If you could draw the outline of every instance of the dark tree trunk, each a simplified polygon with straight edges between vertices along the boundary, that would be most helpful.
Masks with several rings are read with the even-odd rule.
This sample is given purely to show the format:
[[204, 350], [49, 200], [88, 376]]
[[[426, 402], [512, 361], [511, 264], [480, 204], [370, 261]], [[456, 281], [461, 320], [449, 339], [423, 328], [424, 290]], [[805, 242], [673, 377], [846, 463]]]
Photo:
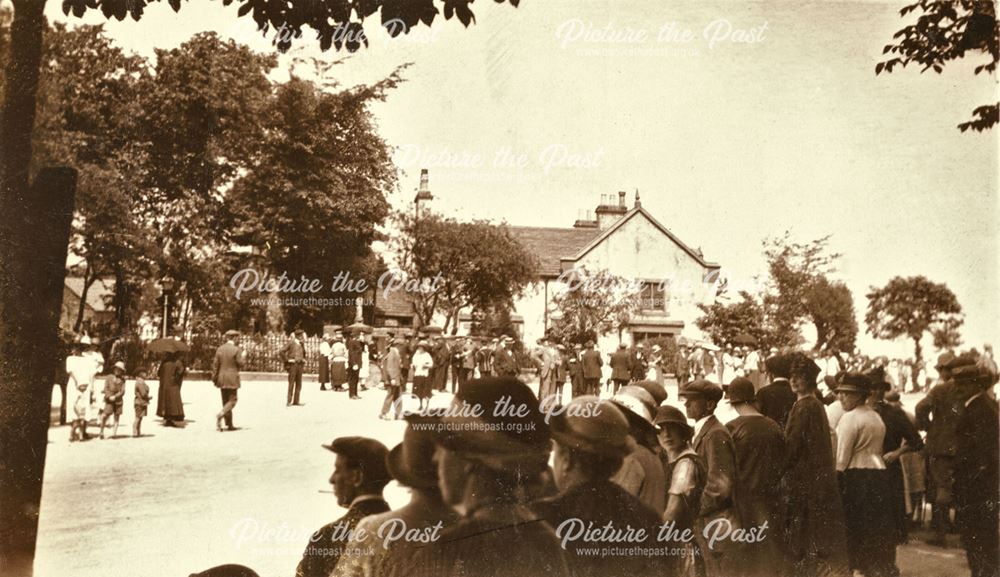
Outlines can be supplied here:
[[[35, 114], [44, 21], [44, 0], [13, 0], [14, 16], [11, 24], [3, 104], [0, 110], [0, 488], [0, 574], [18, 577], [31, 575], [39, 509], [54, 356], [72, 204], [73, 190], [29, 190], [29, 169], [31, 162], [31, 139]], [[41, 252], [39, 243], [47, 248], [62, 243], [58, 268], [51, 259], [57, 251]], [[43, 296], [53, 301], [50, 309], [38, 299]]]
[[84, 281], [81, 292], [77, 314], [77, 318], [74, 324], [73, 332], [79, 332], [79, 331], [84, 319], [86, 304], [86, 299], [90, 288], [95, 280], [91, 275], [91, 267], [87, 264], [84, 270]]
[[[30, 576], [35, 548], [46, 449], [52, 386], [59, 355], [58, 329], [77, 174], [72, 168], [42, 169], [34, 185], [21, 196], [9, 195], [4, 199], [2, 247], [2, 276], [0, 282], [0, 435], [0, 574], [13, 577]], [[14, 213], [23, 217], [16, 221]]]

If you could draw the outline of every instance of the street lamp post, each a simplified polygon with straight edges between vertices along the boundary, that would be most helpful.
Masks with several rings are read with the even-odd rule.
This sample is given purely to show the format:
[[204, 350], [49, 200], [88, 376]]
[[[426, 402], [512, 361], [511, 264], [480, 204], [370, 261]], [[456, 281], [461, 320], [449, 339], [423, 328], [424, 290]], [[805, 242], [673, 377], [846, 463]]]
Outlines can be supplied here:
[[168, 337], [169, 317], [169, 303], [170, 295], [174, 287], [174, 280], [169, 276], [162, 278], [160, 283], [163, 294], [163, 309], [162, 322], [161, 337]]

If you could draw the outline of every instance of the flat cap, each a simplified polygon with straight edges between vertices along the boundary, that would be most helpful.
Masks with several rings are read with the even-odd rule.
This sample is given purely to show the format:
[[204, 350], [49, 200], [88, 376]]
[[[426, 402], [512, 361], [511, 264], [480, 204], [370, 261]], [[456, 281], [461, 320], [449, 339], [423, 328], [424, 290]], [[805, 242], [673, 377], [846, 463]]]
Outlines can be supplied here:
[[384, 444], [372, 438], [357, 436], [336, 437], [329, 445], [322, 445], [323, 447], [356, 463], [363, 472], [366, 483], [388, 482], [392, 478], [385, 464], [389, 450]]
[[596, 396], [584, 395], [575, 398], [564, 407], [555, 412], [551, 420], [551, 435], [557, 442], [573, 449], [600, 455], [614, 455], [623, 456], [629, 452], [627, 438], [629, 434], [629, 423], [625, 415], [615, 404], [607, 400], [603, 400]]
[[699, 379], [686, 384], [679, 392], [679, 396], [684, 397], [702, 397], [710, 401], [718, 401], [722, 399], [723, 395], [723, 390], [719, 385], [706, 379]]

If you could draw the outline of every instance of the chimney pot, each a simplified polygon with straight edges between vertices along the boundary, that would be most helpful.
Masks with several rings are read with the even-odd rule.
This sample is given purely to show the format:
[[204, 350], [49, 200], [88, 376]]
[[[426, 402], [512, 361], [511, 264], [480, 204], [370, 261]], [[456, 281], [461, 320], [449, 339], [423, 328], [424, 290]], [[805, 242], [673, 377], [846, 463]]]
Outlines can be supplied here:
[[626, 192], [624, 191], [620, 191], [618, 192], [619, 202], [619, 206], [623, 207], [625, 206], [625, 202]]

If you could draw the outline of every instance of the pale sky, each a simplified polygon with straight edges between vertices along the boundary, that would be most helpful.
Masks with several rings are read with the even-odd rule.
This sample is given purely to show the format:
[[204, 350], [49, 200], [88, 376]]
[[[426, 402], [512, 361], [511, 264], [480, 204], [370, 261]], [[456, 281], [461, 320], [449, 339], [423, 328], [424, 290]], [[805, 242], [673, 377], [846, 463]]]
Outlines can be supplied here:
[[[394, 41], [370, 24], [371, 46], [336, 69], [345, 84], [376, 80], [403, 62], [415, 63], [404, 75], [407, 81], [373, 109], [384, 137], [395, 148], [402, 171], [397, 206], [411, 201], [421, 168], [428, 168], [437, 210], [465, 218], [484, 218], [524, 225], [570, 226], [580, 210], [594, 208], [602, 195], [626, 189], [630, 206], [636, 188], [645, 207], [689, 245], [701, 247], [707, 259], [718, 262], [735, 284], [763, 270], [760, 240], [788, 229], [802, 242], [832, 233], [831, 248], [843, 254], [838, 275], [852, 289], [862, 331], [867, 289], [898, 275], [921, 275], [949, 285], [966, 311], [965, 347], [1000, 342], [998, 256], [997, 132], [960, 134], [955, 125], [970, 118], [972, 109], [997, 98], [995, 77], [973, 77], [972, 67], [987, 60], [981, 55], [947, 67], [942, 75], [907, 70], [876, 77], [873, 70], [892, 34], [904, 24], [897, 12], [906, 2], [593, 1], [523, 0], [518, 9], [483, 1], [473, 5], [478, 23], [466, 30], [454, 19]], [[248, 18], [236, 19], [236, 4], [191, 0], [175, 15], [164, 2], [149, 6], [142, 22], [108, 23], [109, 35], [126, 48], [151, 56], [153, 47], [173, 48], [198, 31], [213, 30], [263, 51], [271, 49]], [[863, 334], [859, 342], [867, 352], [911, 355], [912, 344], [876, 342]], [[321, 54], [308, 33], [301, 53], [334, 59], [343, 55]], [[62, 20], [59, 2], [48, 1], [49, 17]]]

